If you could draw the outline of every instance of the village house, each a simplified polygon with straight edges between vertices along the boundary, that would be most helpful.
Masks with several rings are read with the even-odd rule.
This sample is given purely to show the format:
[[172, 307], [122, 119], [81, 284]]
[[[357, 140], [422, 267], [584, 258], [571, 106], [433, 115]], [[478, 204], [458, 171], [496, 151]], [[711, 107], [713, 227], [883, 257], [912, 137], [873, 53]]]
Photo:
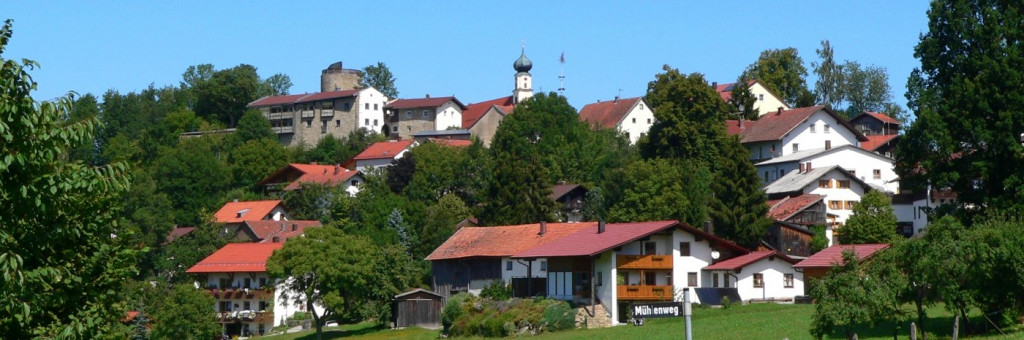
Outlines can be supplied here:
[[738, 120], [726, 120], [728, 134], [739, 135], [742, 143], [750, 152], [750, 158], [755, 164], [774, 158], [785, 156], [805, 150], [837, 148], [844, 145], [857, 145], [868, 139], [858, 132], [845, 120], [821, 105], [787, 110], [777, 110], [762, 116], [756, 121]]
[[379, 142], [372, 144], [348, 161], [344, 167], [364, 173], [378, 169], [382, 169], [391, 165], [392, 161], [402, 158], [404, 154], [419, 144], [413, 140], [401, 140], [397, 141], [389, 141]]
[[247, 220], [270, 220], [277, 221], [288, 220], [288, 215], [281, 200], [240, 201], [236, 200], [225, 203], [214, 215], [215, 222], [230, 224], [241, 223]]
[[867, 137], [868, 141], [862, 142], [860, 146], [865, 150], [878, 153], [887, 157], [891, 157], [900, 137], [899, 133], [902, 124], [897, 120], [883, 113], [873, 112], [864, 112], [850, 120], [850, 123], [859, 131]]
[[623, 133], [632, 144], [636, 144], [640, 137], [648, 132], [655, 120], [653, 111], [643, 98], [639, 97], [623, 99], [617, 97], [613, 100], [588, 104], [579, 111], [579, 118], [596, 128], [614, 129]]
[[274, 243], [282, 243], [290, 238], [299, 236], [303, 234], [307, 228], [323, 226], [320, 221], [312, 220], [300, 220], [280, 221], [264, 220], [256, 221], [252, 220], [242, 221], [240, 226], [236, 229], [234, 235], [227, 235], [226, 238], [232, 242]]
[[810, 245], [815, 235], [809, 228], [816, 225], [827, 225], [827, 216], [825, 204], [825, 196], [813, 194], [800, 194], [767, 201], [766, 204], [770, 207], [768, 215], [774, 221], [764, 240], [770, 248], [791, 257], [803, 258], [811, 255]]
[[281, 168], [257, 183], [258, 187], [263, 187], [269, 192], [300, 190], [303, 183], [313, 183], [326, 186], [340, 186], [353, 197], [358, 192], [360, 183], [364, 182], [362, 174], [358, 171], [350, 170], [337, 164], [333, 165], [322, 165], [314, 163], [310, 164], [301, 164], [293, 163]]
[[[478, 294], [482, 287], [497, 279], [512, 285], [516, 296], [544, 296], [592, 305], [591, 316], [606, 316], [614, 323], [625, 322], [628, 304], [638, 301], [682, 301], [682, 287], [694, 288], [693, 302], [718, 305], [722, 296], [732, 296], [737, 300], [786, 300], [802, 294], [802, 274], [791, 269], [792, 259], [771, 250], [770, 255], [744, 258], [728, 268], [708, 267], [723, 261], [749, 254], [748, 250], [713, 234], [675, 221], [651, 222], [621, 223], [584, 222], [576, 223], [546, 223], [511, 226], [481, 227], [463, 227], [429, 256], [434, 274], [433, 289], [444, 296], [464, 291]], [[755, 290], [739, 290], [745, 283]]]
[[560, 182], [552, 187], [552, 193], [548, 196], [558, 205], [558, 209], [554, 213], [556, 218], [561, 222], [579, 222], [583, 220], [583, 213], [585, 209], [587, 189], [583, 185]]
[[826, 236], [829, 240], [829, 245], [833, 244], [834, 234], [847, 220], [851, 214], [854, 205], [858, 203], [866, 192], [873, 189], [866, 183], [839, 166], [812, 168], [805, 165], [799, 169], [791, 171], [781, 178], [765, 187], [766, 194], [770, 200], [811, 194], [823, 196], [826, 203]]
[[[751, 93], [755, 98], [755, 108], [758, 112], [759, 116], [763, 116], [780, 108], [787, 110], [792, 108], [779, 97], [772, 92], [760, 82], [756, 80], [749, 80], [748, 84]], [[723, 83], [725, 84], [712, 83], [712, 87], [718, 92], [722, 100], [727, 103], [731, 100], [733, 91], [738, 83]], [[735, 108], [737, 112], [741, 110], [740, 108]]]
[[803, 150], [780, 157], [774, 158], [755, 164], [758, 174], [763, 176], [764, 183], [769, 184], [791, 172], [809, 164], [819, 168], [834, 166], [841, 167], [878, 190], [890, 193], [899, 192], [899, 178], [894, 169], [894, 160], [886, 156], [863, 149], [853, 145], [844, 145], [836, 147]]
[[281, 249], [284, 243], [229, 243], [187, 270], [187, 274], [192, 274], [197, 280], [197, 287], [205, 289], [217, 299], [210, 311], [218, 313], [214, 317], [222, 326], [224, 335], [247, 337], [266, 334], [274, 327], [282, 324], [296, 312], [305, 310], [305, 304], [297, 304], [292, 300], [283, 298], [284, 286], [279, 282], [270, 279], [266, 272], [266, 262], [275, 250]]
[[517, 104], [528, 99], [533, 96], [532, 83], [532, 76], [529, 72], [532, 68], [532, 62], [525, 55], [525, 48], [520, 57], [513, 63], [513, 67], [516, 72], [514, 76], [514, 86], [512, 95], [489, 100], [467, 105], [463, 113], [462, 122], [462, 128], [469, 131], [475, 137], [479, 138], [485, 146], [489, 146], [500, 122], [506, 115], [511, 114]]
[[824, 277], [831, 268], [845, 264], [843, 257], [843, 252], [850, 251], [854, 253], [858, 261], [865, 261], [880, 251], [889, 248], [890, 244], [858, 244], [854, 245], [834, 245], [822, 250], [792, 266], [794, 268], [802, 270], [807, 279], [820, 279]]
[[428, 94], [425, 98], [407, 99], [396, 99], [384, 106], [387, 121], [385, 129], [389, 132], [387, 134], [390, 138], [400, 140], [411, 139], [415, 133], [426, 131], [436, 131], [462, 127], [462, 113], [467, 107], [453, 96], [431, 98]]

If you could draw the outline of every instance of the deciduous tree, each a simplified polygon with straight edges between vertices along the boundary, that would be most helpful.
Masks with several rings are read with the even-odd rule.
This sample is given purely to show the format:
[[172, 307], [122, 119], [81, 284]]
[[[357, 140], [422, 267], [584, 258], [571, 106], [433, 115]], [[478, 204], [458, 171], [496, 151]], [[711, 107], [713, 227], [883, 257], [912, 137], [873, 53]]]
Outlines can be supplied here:
[[221, 325], [217, 324], [215, 319], [212, 315], [213, 307], [216, 303], [216, 299], [207, 291], [195, 288], [192, 284], [184, 283], [173, 287], [155, 314], [153, 328], [151, 335], [151, 339], [168, 340], [191, 339], [211, 339], [221, 334]]
[[362, 69], [362, 77], [360, 78], [359, 85], [361, 88], [372, 87], [379, 91], [388, 98], [394, 99], [398, 97], [399, 92], [395, 85], [396, 79], [386, 64], [379, 61], [376, 65], [368, 65]]
[[608, 220], [612, 222], [622, 222], [664, 220], [678, 220], [694, 225], [699, 225], [707, 220], [706, 203], [710, 198], [710, 190], [706, 187], [710, 181], [710, 172], [704, 167], [697, 168], [693, 165], [667, 159], [652, 159], [634, 162], [624, 169], [620, 180], [626, 185], [620, 199], [608, 212]]
[[770, 90], [780, 96], [782, 100], [794, 107], [800, 107], [813, 105], [814, 97], [807, 87], [805, 79], [807, 72], [802, 59], [795, 48], [790, 47], [782, 49], [771, 49], [763, 51], [755, 62], [748, 66], [746, 70], [742, 73], [741, 78], [752, 79], [757, 79]]
[[852, 214], [845, 225], [841, 229], [839, 236], [839, 242], [843, 244], [865, 244], [894, 242], [900, 238], [896, 231], [897, 218], [894, 213], [890, 198], [884, 193], [873, 190], [862, 196], [861, 201], [854, 206]]
[[662, 73], [657, 74], [654, 81], [649, 82], [646, 97], [655, 113], [656, 122], [651, 126], [647, 137], [639, 146], [642, 155], [646, 158], [668, 158], [683, 159], [705, 166], [711, 166], [717, 159], [720, 149], [720, 142], [725, 133], [724, 121], [729, 110], [716, 91], [710, 87], [701, 74], [695, 73], [688, 75], [681, 74], [678, 70], [665, 65]]
[[175, 222], [181, 225], [196, 225], [200, 223], [199, 214], [201, 210], [213, 211], [222, 203], [218, 199], [232, 184], [232, 176], [229, 167], [224, 158], [220, 158], [211, 145], [213, 141], [207, 137], [184, 139], [177, 147], [164, 149], [152, 165], [155, 178], [161, 178], [157, 183], [158, 189], [169, 197], [176, 211]]

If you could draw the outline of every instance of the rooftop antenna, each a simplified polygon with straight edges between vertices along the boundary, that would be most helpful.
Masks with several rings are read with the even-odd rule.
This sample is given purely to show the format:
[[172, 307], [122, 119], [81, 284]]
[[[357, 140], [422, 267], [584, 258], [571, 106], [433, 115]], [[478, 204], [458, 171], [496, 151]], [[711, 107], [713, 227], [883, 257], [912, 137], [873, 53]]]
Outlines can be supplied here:
[[565, 78], [564, 71], [564, 66], [565, 62], [564, 51], [563, 51], [560, 56], [559, 60], [561, 65], [560, 74], [558, 77], [559, 79], [560, 84], [558, 89], [559, 93], [560, 96], [564, 96], [564, 90], [565, 92], [564, 83]]

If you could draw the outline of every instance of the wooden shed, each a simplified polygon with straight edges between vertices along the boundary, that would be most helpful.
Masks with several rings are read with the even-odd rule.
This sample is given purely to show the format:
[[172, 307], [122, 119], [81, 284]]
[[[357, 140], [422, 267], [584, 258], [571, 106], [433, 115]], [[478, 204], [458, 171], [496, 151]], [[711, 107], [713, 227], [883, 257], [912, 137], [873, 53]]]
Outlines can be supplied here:
[[441, 327], [440, 317], [445, 298], [441, 295], [433, 292], [422, 289], [417, 289], [394, 296], [393, 304], [393, 315], [395, 328], [414, 327], [419, 327], [431, 329], [437, 329]]

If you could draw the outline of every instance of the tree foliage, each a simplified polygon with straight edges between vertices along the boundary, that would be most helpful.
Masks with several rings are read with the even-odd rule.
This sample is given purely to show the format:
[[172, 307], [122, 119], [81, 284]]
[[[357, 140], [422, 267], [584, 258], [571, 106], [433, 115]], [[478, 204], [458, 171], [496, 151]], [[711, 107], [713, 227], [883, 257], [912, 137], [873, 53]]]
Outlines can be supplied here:
[[265, 80], [261, 79], [255, 66], [243, 64], [230, 68], [214, 71], [212, 65], [206, 64], [189, 68], [183, 75], [182, 86], [187, 86], [187, 91], [194, 97], [194, 104], [193, 109], [202, 117], [209, 117], [224, 123], [227, 127], [234, 127], [246, 110], [246, 105], [255, 100], [264, 96], [287, 93], [292, 83], [287, 75], [276, 74]]
[[191, 283], [175, 285], [169, 292], [161, 306], [154, 315], [154, 323], [151, 338], [156, 340], [203, 339], [211, 339], [221, 334], [221, 327], [212, 316], [213, 307], [216, 303], [216, 299], [207, 291], [195, 288]]
[[712, 165], [716, 160], [721, 148], [720, 142], [725, 134], [725, 126], [724, 122], [728, 108], [715, 90], [710, 87], [701, 74], [695, 73], [688, 75], [681, 74], [678, 70], [665, 65], [662, 73], [657, 74], [654, 81], [649, 82], [646, 98], [654, 110], [656, 121], [651, 127], [646, 139], [642, 139], [639, 147], [644, 158], [670, 158], [685, 159], [706, 166]]
[[749, 152], [735, 136], [729, 136], [722, 142], [723, 152], [719, 159], [718, 168], [710, 184], [713, 194], [709, 202], [708, 210], [718, 235], [749, 247], [756, 245], [766, 234], [773, 221], [768, 216], [769, 207], [765, 203], [765, 196], [761, 180], [753, 166], [749, 161]]
[[898, 319], [902, 312], [898, 295], [905, 280], [890, 262], [885, 263], [873, 262], [871, 266], [867, 266], [859, 261], [852, 251], [844, 251], [843, 256], [844, 264], [832, 267], [823, 279], [817, 283], [811, 293], [815, 300], [815, 311], [810, 332], [817, 340], [834, 332], [839, 332], [850, 338], [854, 337], [857, 326], [873, 326], [881, 321]]
[[367, 66], [362, 69], [362, 76], [359, 81], [359, 86], [362, 88], [373, 87], [382, 93], [385, 97], [393, 99], [398, 98], [399, 92], [395, 85], [396, 79], [388, 67], [383, 61], [376, 64]]
[[181, 225], [196, 225], [200, 222], [198, 213], [203, 210], [212, 211], [219, 207], [221, 195], [227, 191], [232, 182], [232, 176], [230, 168], [225, 159], [220, 157], [214, 149], [214, 140], [210, 137], [184, 139], [177, 147], [163, 149], [158, 157], [151, 165], [154, 169], [154, 177], [162, 179], [156, 183], [160, 191], [168, 195], [176, 211], [175, 222]]
[[632, 163], [622, 171], [620, 180], [626, 185], [620, 200], [612, 206], [608, 214], [608, 220], [612, 222], [667, 220], [678, 220], [694, 225], [700, 225], [707, 220], [706, 202], [710, 199], [710, 172], [704, 167], [697, 167], [667, 159], [652, 159]]
[[843, 65], [836, 63], [834, 59], [834, 51], [828, 40], [822, 40], [820, 49], [816, 49], [816, 53], [821, 61], [812, 62], [813, 70], [817, 77], [814, 90], [817, 103], [825, 105], [832, 109], [844, 100], [843, 93]]
[[1024, 44], [1020, 43], [1021, 27], [1015, 23], [1024, 22], [1024, 14], [1019, 3], [982, 0], [944, 0], [932, 2], [928, 15], [928, 31], [921, 36], [914, 54], [922, 63], [908, 78], [908, 105], [916, 116], [915, 122], [908, 128], [896, 154], [898, 173], [915, 190], [922, 190], [928, 183], [937, 188], [949, 187], [957, 194], [961, 204], [973, 206], [972, 214], [989, 209], [1024, 209], [1024, 175], [1016, 165], [1024, 163], [1024, 90], [1019, 86], [1024, 78], [1024, 70], [1017, 66], [1024, 63]]
[[118, 223], [119, 199], [129, 185], [128, 168], [124, 163], [93, 167], [65, 158], [68, 153], [91, 141], [99, 123], [97, 117], [86, 117], [73, 121], [67, 120], [72, 104], [70, 95], [48, 102], [37, 102], [30, 96], [37, 86], [27, 71], [39, 66], [34, 61], [24, 60], [20, 63], [2, 58], [2, 54], [12, 36], [12, 22], [8, 19], [0, 30], [0, 93], [0, 231], [0, 313], [0, 334], [13, 339], [40, 338], [82, 338], [115, 337], [123, 311], [118, 292], [126, 280], [135, 274], [135, 258], [139, 250], [123, 242], [131, 233]]
[[758, 106], [756, 108], [757, 99], [751, 91], [750, 80], [741, 77], [736, 83], [733, 88], [728, 102], [732, 108], [736, 110], [735, 117], [729, 117], [730, 119], [735, 118], [739, 119], [756, 120], [759, 116]]
[[812, 106], [815, 98], [807, 87], [805, 79], [807, 72], [802, 59], [795, 48], [790, 47], [782, 49], [771, 49], [763, 51], [757, 60], [746, 68], [740, 78], [758, 80], [774, 93], [778, 94], [783, 101], [794, 107]]
[[884, 193], [873, 190], [862, 196], [861, 201], [854, 206], [852, 214], [845, 225], [841, 228], [838, 237], [840, 244], [863, 244], [886, 243], [894, 242], [900, 238], [896, 231], [897, 218], [894, 213], [890, 198]]

